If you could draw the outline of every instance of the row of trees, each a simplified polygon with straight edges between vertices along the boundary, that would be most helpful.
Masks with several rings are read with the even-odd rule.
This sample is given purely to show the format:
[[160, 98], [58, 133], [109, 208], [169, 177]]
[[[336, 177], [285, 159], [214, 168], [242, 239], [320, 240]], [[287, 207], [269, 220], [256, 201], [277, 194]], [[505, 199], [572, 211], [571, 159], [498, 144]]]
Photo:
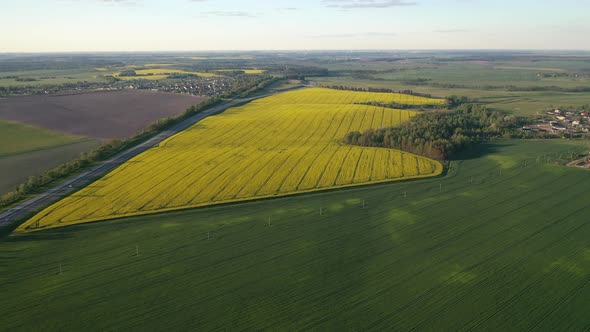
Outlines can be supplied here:
[[394, 103], [367, 102], [358, 103], [356, 104], [365, 105], [379, 107], [397, 109], [407, 109], [419, 111], [438, 110], [446, 106], [445, 105], [435, 104], [431, 105], [427, 104], [417, 105], [413, 105]]
[[423, 97], [430, 98], [435, 98], [431, 94], [419, 93], [412, 90], [403, 90], [397, 91], [392, 89], [384, 88], [374, 88], [370, 87], [366, 88], [356, 87], [352, 87], [339, 85], [332, 85], [330, 86], [324, 86], [324, 87], [332, 89], [350, 91], [370, 92], [387, 93], [400, 93], [410, 95]]
[[363, 132], [355, 131], [345, 135], [344, 143], [363, 146], [393, 148], [440, 160], [446, 160], [452, 158], [454, 154], [479, 142], [504, 135], [509, 134], [512, 128], [518, 125], [518, 119], [496, 112], [491, 112], [483, 106], [471, 104], [465, 104], [452, 111], [443, 111], [428, 113], [423, 113], [414, 117], [398, 127], [375, 129], [370, 129]]
[[552, 86], [527, 86], [505, 85], [470, 85], [451, 83], [443, 83], [433, 82], [429, 79], [405, 79], [400, 81], [403, 85], [426, 86], [448, 89], [467, 89], [490, 90], [502, 90], [514, 92], [534, 92], [538, 91], [571, 92], [590, 92], [590, 86], [564, 87], [550, 85]]
[[461, 97], [453, 95], [445, 98], [445, 105], [436, 104], [428, 105], [430, 104], [416, 105], [412, 105], [396, 103], [367, 102], [359, 103], [360, 104], [372, 106], [389, 108], [396, 109], [411, 109], [419, 111], [434, 110], [440, 110], [441, 108], [454, 109], [462, 105], [473, 102], [469, 98], [465, 97]]

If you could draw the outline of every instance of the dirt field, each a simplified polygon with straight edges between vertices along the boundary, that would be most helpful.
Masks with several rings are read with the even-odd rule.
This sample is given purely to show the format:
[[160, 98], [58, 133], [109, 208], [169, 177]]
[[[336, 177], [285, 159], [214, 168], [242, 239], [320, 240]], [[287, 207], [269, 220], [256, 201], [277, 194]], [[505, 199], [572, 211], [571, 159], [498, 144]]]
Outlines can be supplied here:
[[128, 137], [158, 119], [183, 113], [189, 106], [200, 103], [203, 98], [193, 96], [143, 91], [111, 91], [109, 92], [97, 92], [58, 96], [31, 96], [0, 99], [0, 119], [16, 121], [63, 132], [100, 139], [119, 138]]

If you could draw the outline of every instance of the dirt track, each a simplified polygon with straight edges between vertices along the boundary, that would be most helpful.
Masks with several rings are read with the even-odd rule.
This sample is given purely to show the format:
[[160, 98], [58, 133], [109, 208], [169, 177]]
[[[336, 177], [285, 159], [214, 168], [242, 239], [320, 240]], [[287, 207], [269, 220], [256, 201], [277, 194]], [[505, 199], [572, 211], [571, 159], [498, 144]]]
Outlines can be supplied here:
[[93, 138], [104, 139], [128, 137], [157, 120], [166, 117], [177, 115], [185, 111], [189, 106], [200, 103], [203, 98], [193, 96], [165, 93], [147, 91], [127, 90], [83, 93], [70, 95], [13, 97], [0, 100], [0, 119], [16, 121], [50, 129]]

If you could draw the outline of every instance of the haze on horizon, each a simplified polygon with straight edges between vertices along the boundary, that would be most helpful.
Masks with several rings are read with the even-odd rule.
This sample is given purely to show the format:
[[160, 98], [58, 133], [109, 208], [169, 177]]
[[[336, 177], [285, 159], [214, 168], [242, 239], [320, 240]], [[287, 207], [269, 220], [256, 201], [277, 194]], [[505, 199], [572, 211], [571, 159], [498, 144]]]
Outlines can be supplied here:
[[0, 38], [0, 52], [73, 52], [128, 51], [290, 50], [437, 49], [498, 49], [589, 50], [590, 21], [586, 18], [590, 9], [590, 0], [498, 1], [470, 0], [269, 0], [249, 1], [227, 0], [170, 0], [166, 1], [146, 0], [0, 0], [0, 28], [3, 32]]

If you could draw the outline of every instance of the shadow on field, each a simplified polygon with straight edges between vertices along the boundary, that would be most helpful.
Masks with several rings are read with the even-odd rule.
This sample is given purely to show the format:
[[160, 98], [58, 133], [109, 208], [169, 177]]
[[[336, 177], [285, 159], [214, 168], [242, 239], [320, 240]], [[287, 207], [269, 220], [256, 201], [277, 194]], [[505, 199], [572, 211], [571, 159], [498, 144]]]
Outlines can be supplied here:
[[3, 246], [6, 244], [17, 244], [32, 241], [36, 242], [43, 241], [66, 240], [74, 237], [73, 230], [67, 228], [59, 229], [52, 229], [24, 234], [11, 235], [12, 231], [20, 224], [17, 223], [0, 228], [0, 268], [5, 268], [12, 264], [14, 260], [22, 255], [19, 254], [27, 250], [14, 250], [7, 246]]
[[0, 242], [7, 243], [34, 241], [62, 240], [68, 239], [74, 237], [72, 229], [65, 227], [63, 228], [59, 228], [22, 234], [19, 234], [8, 236], [0, 240]]
[[502, 148], [515, 145], [507, 142], [488, 142], [486, 143], [479, 144], [456, 155], [453, 159], [459, 161], [464, 160], [468, 160], [477, 159], [486, 155], [493, 154], [497, 152]]

